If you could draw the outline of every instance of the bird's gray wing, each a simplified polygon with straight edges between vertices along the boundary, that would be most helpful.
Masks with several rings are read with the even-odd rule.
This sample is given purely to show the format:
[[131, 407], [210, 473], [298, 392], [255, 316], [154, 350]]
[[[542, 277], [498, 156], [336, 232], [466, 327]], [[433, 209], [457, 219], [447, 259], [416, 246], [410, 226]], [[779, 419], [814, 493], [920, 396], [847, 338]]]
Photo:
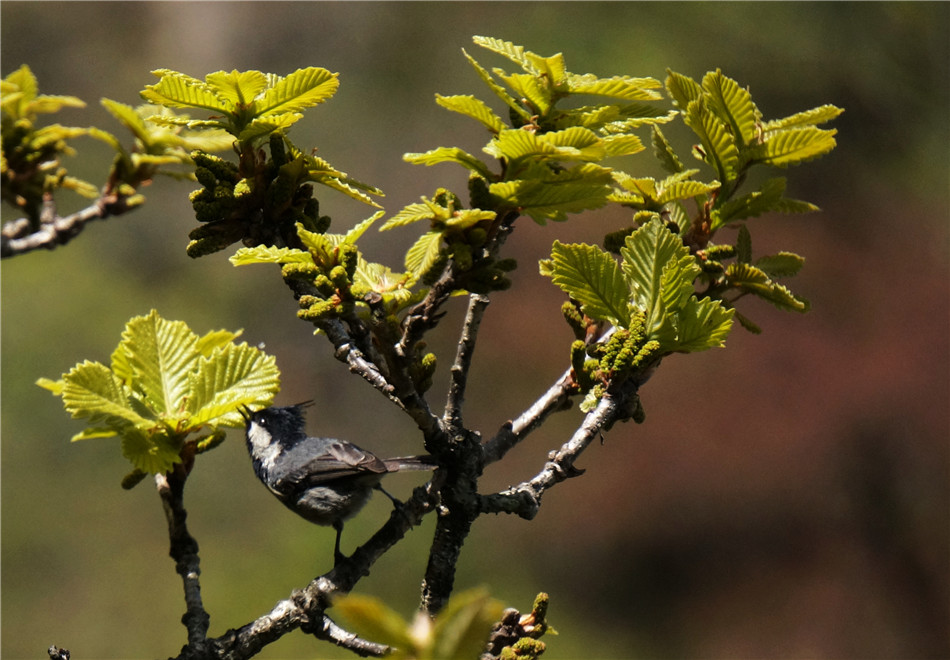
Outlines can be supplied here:
[[278, 461], [277, 470], [284, 475], [274, 484], [278, 490], [293, 490], [312, 487], [341, 478], [361, 475], [380, 474], [387, 472], [386, 464], [373, 454], [349, 443], [337, 440], [309, 438], [283, 454]]

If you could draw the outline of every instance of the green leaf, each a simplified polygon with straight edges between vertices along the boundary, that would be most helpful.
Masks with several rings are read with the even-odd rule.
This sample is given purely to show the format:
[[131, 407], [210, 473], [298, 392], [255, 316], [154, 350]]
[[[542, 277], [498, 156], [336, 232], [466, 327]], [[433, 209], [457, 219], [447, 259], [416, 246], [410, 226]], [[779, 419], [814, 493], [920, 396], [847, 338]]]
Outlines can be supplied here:
[[338, 75], [320, 67], [310, 67], [303, 69], [299, 69], [285, 77], [280, 79], [255, 102], [255, 111], [260, 116], [288, 113], [295, 113], [323, 102], [333, 96], [339, 87]]
[[707, 107], [702, 98], [690, 102], [684, 117], [684, 121], [700, 139], [705, 152], [704, 160], [716, 169], [718, 179], [724, 183], [734, 181], [738, 174], [739, 154], [735, 139], [727, 129], [725, 124], [714, 115]]
[[610, 254], [595, 246], [584, 244], [573, 244], [565, 245], [556, 240], [552, 247], [551, 260], [542, 273], [550, 276], [554, 284], [580, 303], [585, 314], [595, 319], [608, 321], [620, 327], [628, 327], [630, 319], [629, 291], [619, 265]]
[[659, 82], [652, 78], [637, 78], [626, 76], [615, 76], [611, 78], [603, 79], [591, 74], [578, 75], [570, 73], [567, 79], [570, 92], [576, 94], [585, 94], [603, 96], [629, 101], [646, 101], [659, 100], [661, 97], [659, 93], [653, 91], [661, 86]]
[[822, 105], [822, 106], [798, 113], [792, 115], [781, 119], [768, 121], [763, 125], [763, 129], [767, 131], [808, 126], [813, 126], [828, 122], [834, 119], [844, 112], [844, 109], [831, 105]]
[[146, 87], [140, 94], [146, 100], [161, 105], [172, 107], [195, 107], [219, 113], [231, 114], [235, 108], [231, 102], [218, 96], [212, 87], [204, 82], [182, 73], [166, 69], [159, 69], [151, 72], [160, 78], [158, 83]]
[[62, 379], [56, 381], [43, 377], [34, 382], [38, 386], [49, 391], [56, 396], [61, 396], [66, 382]]
[[147, 473], [158, 474], [167, 472], [172, 469], [175, 464], [180, 462], [181, 439], [158, 435], [148, 435], [136, 429], [122, 434], [121, 444], [123, 455], [138, 469]]
[[712, 226], [713, 231], [726, 224], [734, 221], [758, 216], [768, 212], [780, 210], [780, 202], [783, 198], [787, 180], [782, 176], [765, 180], [758, 190], [736, 197], [725, 202], [714, 214]]
[[275, 132], [285, 132], [288, 128], [301, 119], [303, 115], [299, 113], [286, 113], [284, 114], [271, 114], [264, 117], [258, 117], [252, 120], [240, 128], [236, 133], [236, 137], [243, 142], [251, 142], [255, 140], [261, 140], [268, 137]]
[[164, 320], [154, 309], [148, 316], [132, 318], [126, 326], [119, 347], [127, 355], [138, 391], [143, 395], [148, 406], [160, 415], [177, 416], [183, 411], [190, 389], [189, 378], [198, 357], [197, 346], [198, 338], [184, 322]]
[[732, 263], [725, 271], [729, 284], [764, 299], [779, 308], [790, 311], [805, 312], [809, 309], [808, 301], [793, 294], [786, 287], [771, 280], [766, 272], [748, 263]]
[[268, 83], [267, 78], [262, 72], [253, 70], [241, 72], [234, 70], [230, 72], [220, 71], [206, 75], [205, 80], [208, 85], [219, 98], [226, 100], [239, 110], [249, 107], [260, 92], [266, 88]]
[[445, 96], [436, 94], [436, 102], [447, 109], [466, 115], [481, 123], [494, 133], [498, 133], [508, 127], [483, 101], [471, 95]]
[[756, 123], [759, 118], [759, 114], [748, 90], [744, 89], [734, 80], [725, 76], [718, 69], [714, 72], [707, 73], [702, 82], [702, 86], [707, 95], [709, 108], [728, 126], [735, 137], [739, 146], [754, 144], [756, 137]]
[[475, 70], [484, 83], [502, 100], [524, 121], [527, 121], [530, 117], [528, 112], [500, 85], [494, 80], [489, 72], [485, 69], [471, 56], [462, 48], [463, 54]]
[[689, 251], [679, 238], [663, 225], [659, 219], [654, 218], [627, 237], [621, 252], [623, 258], [622, 269], [632, 288], [634, 306], [645, 312], [648, 339], [658, 339], [665, 350], [675, 339], [675, 328], [667, 314], [675, 314], [676, 310], [666, 306], [681, 304], [686, 285], [691, 285], [699, 269]]
[[334, 600], [332, 607], [334, 611], [346, 624], [347, 629], [375, 642], [395, 647], [408, 652], [416, 648], [416, 642], [410, 634], [409, 623], [377, 597], [351, 593]]
[[750, 263], [752, 252], [751, 235], [747, 227], [744, 224], [739, 227], [736, 244], [736, 260], [740, 263]]
[[685, 304], [676, 314], [677, 336], [676, 343], [667, 350], [679, 352], [695, 352], [723, 346], [732, 326], [734, 310], [725, 308], [720, 302], [705, 298], [699, 301], [694, 297], [688, 299]]
[[430, 231], [423, 234], [405, 254], [405, 268], [412, 273], [414, 277], [419, 278], [437, 263], [441, 253], [442, 233], [438, 231]]
[[765, 141], [752, 149], [750, 160], [778, 167], [784, 167], [797, 164], [820, 157], [834, 149], [837, 143], [833, 136], [838, 132], [833, 129], [820, 129], [810, 126], [802, 128], [787, 129], [766, 133]]
[[783, 251], [773, 255], [763, 256], [754, 263], [755, 267], [764, 272], [771, 278], [793, 276], [797, 274], [803, 266], [805, 259], [799, 255], [792, 253]]
[[473, 36], [472, 40], [475, 44], [502, 56], [507, 58], [524, 69], [527, 73], [536, 74], [541, 73], [534, 65], [531, 59], [527, 56], [524, 48], [511, 42], [491, 37], [481, 36]]
[[698, 83], [688, 76], [674, 72], [667, 68], [668, 76], [665, 83], [666, 90], [675, 103], [682, 112], [686, 112], [690, 103], [702, 96], [702, 89]]
[[242, 247], [228, 260], [235, 266], [240, 266], [252, 264], [269, 263], [283, 264], [288, 263], [305, 263], [312, 262], [312, 258], [309, 252], [293, 248], [268, 246]]
[[342, 242], [348, 244], [355, 244], [362, 235], [380, 218], [385, 215], [385, 211], [380, 210], [373, 215], [357, 224], [348, 231], [344, 237]]
[[414, 203], [406, 206], [385, 222], [379, 231], [385, 231], [393, 228], [407, 225], [422, 220], [435, 220], [439, 215], [435, 212], [430, 204], [422, 203]]
[[91, 424], [103, 424], [115, 429], [123, 431], [136, 427], [145, 428], [152, 426], [153, 422], [143, 417], [131, 408], [129, 397], [130, 393], [105, 365], [87, 360], [71, 369], [63, 378], [64, 384], [62, 391], [64, 405], [74, 418], [89, 418]]
[[240, 330], [234, 332], [223, 330], [212, 331], [199, 338], [197, 345], [198, 352], [201, 356], [208, 357], [216, 348], [221, 348], [237, 339], [244, 332]]
[[652, 128], [652, 141], [654, 149], [654, 154], [664, 170], [671, 174], [682, 172], [685, 169], [682, 163], [675, 153], [672, 147], [658, 126], [654, 125]]
[[602, 207], [606, 204], [612, 191], [609, 184], [612, 179], [610, 170], [591, 164], [583, 164], [570, 169], [552, 173], [544, 179], [529, 179], [494, 183], [489, 186], [489, 192], [500, 199], [504, 205], [521, 209], [536, 222], [543, 224], [546, 220], [563, 221], [568, 213], [574, 213]]
[[434, 642], [431, 657], [459, 660], [479, 657], [486, 645], [494, 623], [500, 620], [504, 609], [502, 603], [490, 597], [484, 589], [471, 589], [454, 595], [436, 618], [433, 632]]
[[402, 157], [406, 162], [430, 166], [441, 163], [450, 162], [455, 162], [487, 179], [494, 178], [488, 168], [481, 160], [458, 147], [440, 147], [424, 153], [407, 153]]
[[211, 351], [211, 355], [200, 357], [196, 371], [191, 375], [190, 388], [193, 394], [187, 406], [194, 412], [187, 425], [193, 428], [216, 421], [222, 425], [239, 427], [244, 425], [238, 407], [245, 406], [255, 409], [269, 406], [279, 389], [279, 374], [274, 357], [244, 343], [237, 345], [229, 342]]

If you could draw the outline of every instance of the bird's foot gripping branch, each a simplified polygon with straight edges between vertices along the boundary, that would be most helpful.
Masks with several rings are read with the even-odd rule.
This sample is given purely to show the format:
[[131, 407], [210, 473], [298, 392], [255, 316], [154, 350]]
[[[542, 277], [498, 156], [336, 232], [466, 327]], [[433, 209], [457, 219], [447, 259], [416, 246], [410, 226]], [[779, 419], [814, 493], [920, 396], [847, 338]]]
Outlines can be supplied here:
[[[468, 177], [467, 191], [440, 189], [389, 215], [379, 229], [423, 228], [398, 267], [374, 263], [360, 249], [360, 238], [388, 212], [381, 210], [342, 233], [330, 232], [331, 219], [320, 215], [315, 183], [377, 208], [381, 190], [349, 176], [291, 142], [287, 135], [306, 110], [331, 98], [339, 83], [337, 75], [313, 66], [282, 76], [252, 71], [215, 72], [200, 79], [162, 68], [141, 96], [158, 108], [149, 115], [116, 112], [145, 146], [158, 130], [229, 139], [232, 156], [213, 156], [201, 145], [187, 155], [199, 187], [190, 195], [197, 221], [187, 252], [197, 258], [239, 243], [232, 264], [275, 264], [299, 307], [297, 315], [330, 341], [334, 356], [415, 421], [426, 455], [386, 461], [345, 441], [307, 436], [299, 407], [269, 408], [279, 385], [274, 360], [223, 331], [199, 337], [154, 313], [131, 321], [109, 367], [86, 361], [46, 387], [61, 395], [68, 410], [92, 423], [78, 438], [118, 435], [135, 471], [126, 484], [153, 473], [169, 519], [174, 557], [185, 580], [188, 639], [180, 657], [248, 657], [295, 628], [369, 656], [393, 651], [403, 657], [537, 657], [544, 649], [546, 598], [538, 600], [531, 615], [505, 614], [484, 593], [464, 592], [453, 598], [456, 566], [471, 527], [482, 514], [505, 512], [532, 519], [548, 489], [583, 472], [575, 464], [583, 451], [618, 422], [645, 419], [638, 392], [666, 357], [723, 346], [735, 320], [754, 333], [760, 328], [736, 307], [744, 297], [757, 296], [785, 310], [805, 312], [809, 304], [779, 281], [798, 272], [804, 259], [792, 252], [754, 255], [748, 220], [769, 212], [798, 214], [817, 210], [811, 203], [786, 197], [786, 177], [749, 174], [786, 169], [829, 153], [835, 146], [835, 130], [820, 127], [842, 112], [830, 104], [778, 119], [766, 119], [746, 89], [717, 69], [696, 80], [670, 70], [665, 79], [571, 73], [562, 54], [541, 56], [498, 38], [474, 37], [475, 44], [516, 69], [486, 68], [466, 51], [462, 53], [489, 93], [486, 100], [470, 95], [436, 95], [439, 106], [473, 120], [487, 140], [480, 156], [450, 145], [404, 156], [413, 165], [462, 167]], [[302, 518], [337, 529], [336, 565], [256, 620], [212, 640], [197, 586], [197, 545], [185, 528], [182, 485], [195, 466], [195, 456], [220, 441], [226, 426], [243, 427], [254, 469], [268, 489]], [[465, 397], [481, 323], [492, 297], [509, 288], [518, 263], [506, 252], [523, 217], [542, 225], [610, 205], [625, 209], [615, 230], [586, 244], [555, 241], [539, 271], [566, 295], [561, 312], [575, 338], [560, 349], [561, 373], [534, 403], [487, 438], [465, 424]], [[410, 624], [378, 603], [343, 597], [409, 529], [434, 512], [437, 520], [422, 585], [420, 619]], [[350, 558], [339, 552], [339, 532], [388, 472], [410, 466], [436, 470]], [[480, 491], [481, 471], [576, 401], [582, 414], [575, 432], [538, 456], [539, 472], [498, 493]], [[427, 335], [441, 328], [448, 305], [461, 296], [468, 304], [455, 355], [439, 356], [426, 348]], [[30, 149], [30, 107], [4, 98], [4, 186], [21, 162], [6, 156], [16, 125], [22, 149]], [[665, 174], [658, 178], [629, 172], [648, 142]], [[450, 364], [441, 414], [432, 406], [432, 377], [440, 361]], [[40, 214], [37, 190], [48, 182], [16, 198], [32, 217]], [[327, 613], [338, 612], [361, 637], [341, 628]], [[687, 162], [673, 145], [685, 139], [692, 143]], [[140, 168], [123, 180], [133, 183], [145, 176]], [[542, 320], [524, 319], [543, 332]], [[205, 118], [178, 115], [184, 108]]]

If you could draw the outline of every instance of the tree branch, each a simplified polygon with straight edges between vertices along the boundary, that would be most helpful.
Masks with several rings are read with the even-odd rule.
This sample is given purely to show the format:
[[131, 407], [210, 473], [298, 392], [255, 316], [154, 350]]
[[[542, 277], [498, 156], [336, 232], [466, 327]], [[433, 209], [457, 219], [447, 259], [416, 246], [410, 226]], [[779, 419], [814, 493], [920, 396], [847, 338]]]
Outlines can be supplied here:
[[462, 407], [478, 331], [482, 318], [490, 301], [487, 296], [475, 294], [470, 296], [468, 309], [458, 347], [455, 360], [450, 371], [451, 379], [443, 417], [443, 421], [448, 428], [458, 430], [462, 428]]
[[129, 204], [127, 197], [112, 193], [102, 195], [96, 202], [84, 209], [64, 217], [56, 214], [55, 203], [51, 193], [44, 194], [39, 227], [35, 227], [29, 219], [22, 218], [5, 223], [0, 231], [0, 258], [7, 258], [42, 248], [51, 250], [67, 243], [80, 234], [88, 222], [122, 214], [134, 208], [136, 204]]
[[203, 607], [199, 579], [200, 573], [197, 541], [189, 534], [186, 524], [187, 513], [183, 504], [183, 491], [187, 475], [184, 467], [179, 464], [169, 475], [159, 474], [155, 476], [156, 487], [162, 502], [168, 524], [170, 543], [170, 555], [176, 563], [176, 572], [182, 577], [186, 604], [186, 611], [181, 620], [187, 631], [188, 645], [201, 648], [205, 642], [210, 621], [210, 617]]
[[304, 589], [294, 591], [288, 598], [277, 603], [270, 612], [236, 630], [230, 630], [220, 637], [208, 640], [204, 645], [187, 645], [176, 660], [220, 659], [231, 660], [245, 660], [257, 654], [262, 648], [298, 628], [351, 650], [361, 655], [378, 655], [384, 651], [384, 647], [362, 639], [342, 629], [328, 618], [324, 612], [332, 606], [332, 598], [349, 592], [363, 576], [368, 575], [373, 564], [394, 545], [413, 527], [418, 525], [426, 514], [434, 510], [438, 503], [438, 490], [443, 478], [438, 470], [431, 481], [415, 489], [411, 497], [393, 512], [386, 523], [348, 558], [343, 559], [329, 572], [316, 578]]
[[638, 381], [630, 379], [615, 392], [610, 390], [603, 396], [595, 409], [586, 415], [581, 425], [567, 442], [551, 454], [541, 471], [532, 479], [501, 492], [480, 498], [480, 511], [484, 513], [514, 513], [528, 520], [533, 519], [539, 510], [544, 492], [558, 483], [583, 473], [573, 465], [575, 461], [593, 440], [611, 427], [615, 422], [629, 417], [631, 403], [636, 401]]
[[543, 394], [543, 395], [515, 420], [506, 422], [494, 437], [482, 445], [484, 465], [500, 460], [507, 452], [544, 423], [549, 416], [557, 412], [569, 409], [571, 405], [571, 396], [576, 393], [570, 368]]

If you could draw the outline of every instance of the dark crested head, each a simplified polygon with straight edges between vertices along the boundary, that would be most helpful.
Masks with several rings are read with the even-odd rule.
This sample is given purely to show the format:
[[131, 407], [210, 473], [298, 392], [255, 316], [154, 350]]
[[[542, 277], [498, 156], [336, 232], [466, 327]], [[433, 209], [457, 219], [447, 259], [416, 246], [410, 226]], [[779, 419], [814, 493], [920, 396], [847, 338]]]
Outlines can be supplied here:
[[306, 437], [305, 424], [303, 409], [311, 402], [305, 402], [291, 406], [266, 408], [246, 415], [248, 439], [252, 441], [252, 435], [259, 441], [264, 437], [268, 438], [270, 442], [277, 442], [284, 445], [293, 444]]

